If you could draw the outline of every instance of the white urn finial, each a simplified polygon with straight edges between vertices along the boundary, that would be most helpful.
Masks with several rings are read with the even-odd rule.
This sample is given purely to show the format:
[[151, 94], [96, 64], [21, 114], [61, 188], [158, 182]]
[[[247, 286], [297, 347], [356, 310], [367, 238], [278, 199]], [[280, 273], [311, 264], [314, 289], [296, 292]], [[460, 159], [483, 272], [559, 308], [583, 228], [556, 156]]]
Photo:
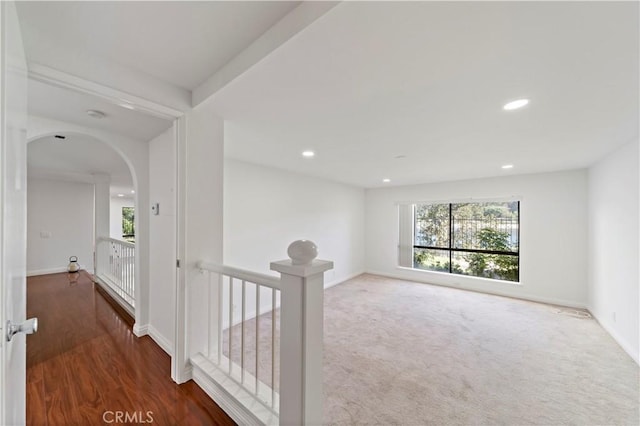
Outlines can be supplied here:
[[298, 240], [291, 243], [288, 248], [287, 252], [292, 261], [292, 265], [305, 265], [309, 264], [317, 257], [318, 253], [318, 249], [315, 243], [309, 240]]

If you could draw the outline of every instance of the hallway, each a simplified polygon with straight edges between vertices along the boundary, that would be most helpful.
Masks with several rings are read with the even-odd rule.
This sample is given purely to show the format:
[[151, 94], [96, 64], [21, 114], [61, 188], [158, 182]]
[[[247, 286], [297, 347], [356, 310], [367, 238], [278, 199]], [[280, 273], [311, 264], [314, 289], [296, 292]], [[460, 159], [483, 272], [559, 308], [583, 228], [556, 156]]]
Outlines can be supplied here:
[[85, 271], [78, 275], [64, 273], [31, 277], [27, 280], [27, 317], [39, 317], [39, 331], [27, 339], [27, 425], [78, 425], [118, 423], [116, 416], [128, 417], [130, 423], [152, 423], [162, 425], [234, 425], [233, 421], [192, 381], [179, 386], [170, 379], [170, 358], [148, 335], [138, 339], [131, 331], [131, 320], [119, 314], [97, 289]]

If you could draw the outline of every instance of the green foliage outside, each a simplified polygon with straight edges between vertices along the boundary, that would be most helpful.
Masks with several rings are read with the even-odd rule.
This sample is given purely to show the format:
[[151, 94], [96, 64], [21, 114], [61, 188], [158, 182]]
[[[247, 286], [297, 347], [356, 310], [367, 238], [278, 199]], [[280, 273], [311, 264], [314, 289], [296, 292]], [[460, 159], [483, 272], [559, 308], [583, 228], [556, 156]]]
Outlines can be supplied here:
[[[440, 255], [433, 253], [435, 252], [430, 250], [414, 249], [414, 267], [440, 272], [449, 272], [450, 264], [448, 253]], [[460, 265], [454, 261], [452, 269], [453, 273], [464, 274], [464, 271]]]
[[135, 232], [134, 221], [135, 215], [133, 207], [122, 207], [122, 231], [123, 239], [130, 242], [135, 242]]
[[[518, 216], [518, 201], [507, 203], [463, 203], [451, 205], [451, 215], [453, 219], [453, 227], [450, 221], [449, 204], [416, 205], [414, 211], [416, 228], [415, 233], [415, 245], [443, 248], [442, 250], [414, 248], [414, 267], [428, 270], [446, 272], [450, 271], [449, 243], [450, 233], [452, 238], [452, 247], [462, 249], [499, 251], [517, 253], [519, 244], [517, 238]], [[454, 251], [452, 257], [451, 273], [513, 281], [519, 281], [518, 256]]]
[[449, 208], [448, 204], [436, 204], [432, 205], [415, 205], [415, 213], [416, 223], [419, 223], [420, 229], [416, 234], [416, 244], [423, 245], [443, 247], [448, 247], [449, 231]]
[[[467, 269], [469, 275], [512, 281], [518, 281], [519, 270], [518, 267], [518, 257], [516, 256], [476, 253], [468, 253], [463, 256], [469, 265]], [[478, 233], [478, 238], [483, 249], [501, 251], [511, 251], [508, 242], [508, 234], [505, 232], [500, 232], [490, 228], [483, 228]]]

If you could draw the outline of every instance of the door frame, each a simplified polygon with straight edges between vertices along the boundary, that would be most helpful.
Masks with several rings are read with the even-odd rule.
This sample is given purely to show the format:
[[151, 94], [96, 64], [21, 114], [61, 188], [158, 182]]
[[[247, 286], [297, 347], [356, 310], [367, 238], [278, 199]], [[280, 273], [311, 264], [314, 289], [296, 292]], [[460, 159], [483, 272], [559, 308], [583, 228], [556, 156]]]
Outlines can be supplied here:
[[19, 333], [10, 342], [6, 341], [6, 320], [18, 323], [26, 320], [26, 139], [27, 117], [27, 66], [16, 8], [13, 0], [0, 3], [0, 274], [0, 424], [24, 423], [26, 411], [26, 335]]
[[[121, 105], [125, 99], [128, 108], [173, 122], [173, 137], [175, 146], [176, 184], [176, 244], [175, 251], [177, 255], [174, 294], [176, 306], [176, 314], [174, 320], [174, 327], [173, 346], [171, 355], [171, 376], [174, 381], [181, 383], [190, 379], [188, 374], [186, 352], [185, 291], [185, 278], [184, 268], [177, 267], [177, 261], [184, 258], [185, 239], [184, 190], [184, 180], [180, 176], [185, 173], [182, 163], [186, 149], [186, 123], [185, 112], [157, 103], [153, 101], [55, 70], [43, 66], [37, 65], [29, 69], [28, 78], [58, 87], [75, 91], [80, 93], [92, 95], [116, 105]], [[137, 330], [143, 335], [147, 333], [148, 328], [141, 324], [142, 328]], [[149, 268], [151, 265], [140, 265]], [[136, 198], [139, 196], [136, 190]]]
[[[4, 423], [6, 410], [5, 407], [5, 391], [6, 387], [4, 371], [4, 340], [5, 324], [0, 324], [0, 422]], [[4, 322], [5, 315], [4, 312], [4, 298], [5, 287], [3, 278], [4, 276], [4, 253], [2, 241], [4, 241], [4, 213], [0, 209], [0, 321]], [[3, 35], [4, 31], [4, 14], [5, 4], [3, 1], [0, 5], [0, 51], [0, 55], [4, 55], [3, 49], [4, 39]], [[4, 205], [4, 192], [2, 188], [4, 187], [4, 170], [3, 163], [0, 156], [0, 200]], [[2, 69], [0, 69], [0, 102], [4, 99], [4, 78]], [[0, 124], [0, 154], [4, 151], [4, 137], [2, 130], [4, 123]], [[0, 120], [5, 121], [0, 116]]]
[[176, 252], [176, 267], [174, 338], [171, 368], [173, 380], [177, 383], [183, 383], [191, 379], [191, 369], [188, 362], [189, 357], [188, 350], [187, 310], [186, 281], [186, 265], [182, 264], [186, 258], [186, 191], [187, 119], [184, 115], [174, 120], [174, 134], [176, 165]]

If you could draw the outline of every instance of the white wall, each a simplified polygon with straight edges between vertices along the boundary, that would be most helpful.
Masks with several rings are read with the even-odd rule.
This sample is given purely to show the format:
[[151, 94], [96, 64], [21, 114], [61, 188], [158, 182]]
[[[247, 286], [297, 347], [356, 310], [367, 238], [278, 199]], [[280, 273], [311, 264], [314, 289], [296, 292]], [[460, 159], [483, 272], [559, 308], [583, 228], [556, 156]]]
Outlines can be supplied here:
[[[27, 187], [27, 267], [28, 275], [35, 275], [66, 271], [70, 256], [77, 256], [83, 269], [93, 272], [93, 203], [94, 191], [93, 184], [85, 183], [36, 179], [29, 179]], [[50, 233], [50, 237], [46, 238], [40, 233]]]
[[[571, 306], [584, 307], [587, 302], [587, 250], [587, 172], [583, 170], [562, 172], [526, 175], [366, 190], [366, 268], [368, 272], [418, 281]], [[398, 203], [433, 201], [451, 201], [513, 197], [521, 200], [521, 213], [520, 284], [474, 278], [458, 275], [398, 268]]]
[[290, 243], [301, 238], [314, 241], [320, 250], [318, 258], [334, 261], [335, 269], [325, 273], [325, 283], [330, 284], [340, 282], [364, 272], [364, 189], [230, 159], [225, 159], [224, 184], [224, 264], [263, 273], [275, 274], [268, 269], [271, 261], [288, 259], [287, 248]]
[[149, 160], [150, 204], [159, 203], [159, 215], [153, 215], [150, 211], [144, 213], [150, 216], [149, 251], [150, 267], [149, 276], [150, 280], [149, 297], [149, 334], [169, 353], [173, 351], [175, 314], [176, 250], [176, 199], [175, 195], [176, 173], [176, 152], [173, 134], [174, 130], [170, 129], [149, 142]]
[[588, 174], [589, 214], [589, 308], [601, 324], [638, 363], [640, 358], [639, 339], [640, 330], [639, 289], [639, 195], [639, 146], [637, 140], [617, 150], [591, 167]]
[[130, 198], [112, 197], [110, 199], [110, 237], [116, 239], [122, 239], [122, 207], [134, 207], [135, 203], [133, 199]]
[[[184, 188], [178, 187], [184, 210], [177, 213], [184, 216], [185, 229], [182, 234], [185, 238], [184, 243], [180, 242], [182, 267], [178, 270], [181, 284], [184, 279], [185, 285], [178, 288], [178, 305], [181, 306], [181, 298], [185, 297], [188, 305], [187, 318], [187, 348], [179, 348], [184, 342], [177, 342], [176, 348], [180, 351], [184, 350], [188, 356], [205, 350], [207, 330], [203, 325], [208, 323], [208, 298], [209, 282], [207, 276], [201, 273], [196, 266], [198, 261], [203, 260], [218, 263], [222, 263], [223, 219], [223, 177], [224, 121], [216, 116], [214, 109], [205, 101], [186, 114], [186, 146], [179, 148], [180, 167], [179, 179]], [[183, 365], [178, 365], [178, 369], [188, 369], [186, 358]], [[177, 323], [176, 328], [182, 328], [181, 324]], [[183, 318], [179, 313], [176, 318]]]

